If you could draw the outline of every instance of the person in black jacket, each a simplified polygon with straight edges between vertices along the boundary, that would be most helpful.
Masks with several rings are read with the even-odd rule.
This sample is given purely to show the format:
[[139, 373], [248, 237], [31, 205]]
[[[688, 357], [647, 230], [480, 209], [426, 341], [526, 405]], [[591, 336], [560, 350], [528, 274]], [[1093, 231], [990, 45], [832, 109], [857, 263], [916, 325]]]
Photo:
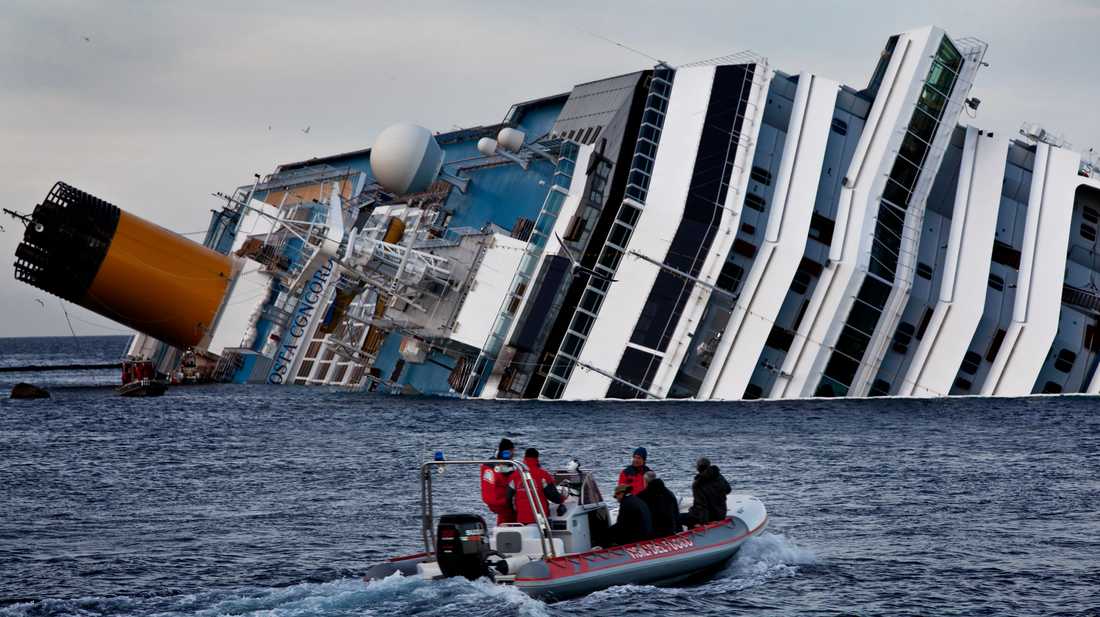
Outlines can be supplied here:
[[651, 471], [645, 474], [646, 484], [645, 488], [638, 496], [647, 506], [650, 512], [654, 537], [659, 538], [669, 536], [679, 532], [681, 528], [679, 522], [679, 502], [673, 493], [667, 488], [662, 480], [656, 477], [655, 473]]
[[620, 503], [616, 523], [609, 528], [609, 535], [614, 545], [623, 545], [653, 538], [653, 531], [650, 513], [645, 503], [638, 497], [631, 494], [629, 485], [618, 485], [614, 491], [613, 496]]
[[696, 466], [698, 472], [692, 484], [693, 503], [684, 519], [685, 526], [691, 527], [722, 520], [726, 517], [726, 497], [731, 491], [730, 485], [720, 472], [719, 468], [711, 464], [710, 460], [704, 457], [698, 460]]

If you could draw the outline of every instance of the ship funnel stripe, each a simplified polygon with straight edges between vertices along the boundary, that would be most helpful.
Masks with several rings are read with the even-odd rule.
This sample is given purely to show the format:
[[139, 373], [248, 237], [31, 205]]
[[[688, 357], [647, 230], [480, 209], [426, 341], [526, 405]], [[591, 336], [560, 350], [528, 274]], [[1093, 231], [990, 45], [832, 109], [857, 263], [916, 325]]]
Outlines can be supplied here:
[[118, 226], [121, 211], [118, 207], [62, 182], [57, 182], [42, 203], [36, 206], [21, 243], [16, 251], [15, 274], [16, 279], [73, 302], [79, 301], [89, 289], [105, 257]]
[[16, 278], [180, 349], [205, 348], [239, 263], [233, 259], [59, 181], [32, 214], [23, 241], [16, 251]]

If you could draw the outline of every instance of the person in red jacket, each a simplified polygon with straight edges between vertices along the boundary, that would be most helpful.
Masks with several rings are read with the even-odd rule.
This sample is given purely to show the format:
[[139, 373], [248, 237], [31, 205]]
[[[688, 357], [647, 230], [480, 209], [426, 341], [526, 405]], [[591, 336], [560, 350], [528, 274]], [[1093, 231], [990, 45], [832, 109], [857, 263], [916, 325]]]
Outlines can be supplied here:
[[[524, 454], [524, 463], [538, 492], [535, 498], [536, 507], [540, 508], [544, 516], [548, 517], [550, 513], [548, 501], [560, 505], [563, 500], [554, 483], [553, 476], [539, 465], [539, 451], [534, 448], [528, 448]], [[531, 505], [521, 474], [517, 472], [513, 474], [510, 480], [510, 492], [514, 509], [516, 513], [516, 522], [523, 524], [531, 524], [536, 522], [536, 517]]]
[[645, 489], [645, 474], [652, 470], [646, 465], [647, 451], [644, 447], [639, 447], [634, 450], [631, 465], [624, 468], [620, 474], [618, 481], [618, 485], [627, 485], [631, 487], [631, 494], [638, 495]]
[[[483, 501], [488, 507], [490, 511], [497, 515], [497, 525], [516, 522], [516, 514], [509, 497], [509, 483], [514, 471], [514, 466], [502, 464], [483, 464], [480, 469], [481, 477], [481, 492]], [[494, 460], [511, 460], [514, 448], [513, 441], [503, 437], [500, 442]]]

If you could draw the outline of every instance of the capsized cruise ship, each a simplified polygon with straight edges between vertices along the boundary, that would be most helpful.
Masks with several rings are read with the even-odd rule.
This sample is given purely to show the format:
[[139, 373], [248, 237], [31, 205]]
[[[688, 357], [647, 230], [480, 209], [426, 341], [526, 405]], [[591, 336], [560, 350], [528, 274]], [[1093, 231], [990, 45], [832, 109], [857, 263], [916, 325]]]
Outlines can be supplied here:
[[652, 68], [578, 85], [566, 93], [513, 104], [500, 123], [437, 133], [411, 123], [390, 127], [367, 149], [285, 164], [224, 196], [201, 247], [62, 182], [32, 214], [15, 263], [17, 278], [139, 330], [128, 354], [154, 361], [161, 373], [176, 374], [184, 360], [211, 379], [241, 383], [332, 385], [372, 391], [494, 399], [738, 399], [867, 396], [1019, 395], [1100, 391], [1100, 166], [1039, 125], [1025, 125], [1017, 135], [992, 132], [972, 123], [980, 104], [970, 90], [982, 67], [987, 44], [930, 26], [889, 37], [864, 87], [851, 87], [809, 72], [785, 72], [750, 52], [674, 67], [663, 62]]

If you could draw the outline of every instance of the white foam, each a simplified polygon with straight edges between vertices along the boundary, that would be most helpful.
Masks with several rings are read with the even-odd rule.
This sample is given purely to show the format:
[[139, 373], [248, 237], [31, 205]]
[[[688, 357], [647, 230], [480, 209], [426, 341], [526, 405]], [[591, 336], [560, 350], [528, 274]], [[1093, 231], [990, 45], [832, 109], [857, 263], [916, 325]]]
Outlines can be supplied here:
[[784, 534], [767, 533], [751, 538], [744, 543], [735, 557], [718, 578], [723, 583], [730, 581], [739, 589], [760, 585], [772, 579], [796, 576], [801, 565], [811, 565], [817, 563], [816, 555], [810, 550], [799, 546], [787, 539]]
[[651, 586], [623, 585], [596, 592], [580, 600], [583, 604], [596, 606], [617, 605], [624, 600], [637, 599], [640, 594], [658, 594], [662, 596], [695, 596], [701, 593], [720, 595], [762, 585], [773, 579], [793, 577], [799, 572], [799, 566], [817, 564], [816, 556], [811, 550], [799, 546], [787, 539], [785, 535], [766, 532], [748, 540], [742, 545], [738, 553], [725, 569], [712, 580], [699, 587], [678, 587], [660, 588]]
[[428, 612], [434, 614], [478, 615], [502, 611], [527, 617], [549, 617], [545, 605], [514, 588], [494, 584], [485, 580], [471, 582], [464, 579], [450, 579], [430, 582], [415, 578], [394, 575], [382, 580], [368, 583], [358, 579], [343, 579], [322, 583], [303, 583], [281, 588], [250, 588], [207, 591], [154, 600], [155, 608], [146, 604], [144, 598], [83, 598], [79, 600], [49, 600], [0, 607], [0, 617], [22, 617], [38, 613], [45, 607], [51, 613], [75, 613], [92, 604], [105, 609], [112, 615], [137, 615], [157, 617], [180, 617], [184, 615], [211, 617], [230, 615], [237, 617], [381, 616]]

